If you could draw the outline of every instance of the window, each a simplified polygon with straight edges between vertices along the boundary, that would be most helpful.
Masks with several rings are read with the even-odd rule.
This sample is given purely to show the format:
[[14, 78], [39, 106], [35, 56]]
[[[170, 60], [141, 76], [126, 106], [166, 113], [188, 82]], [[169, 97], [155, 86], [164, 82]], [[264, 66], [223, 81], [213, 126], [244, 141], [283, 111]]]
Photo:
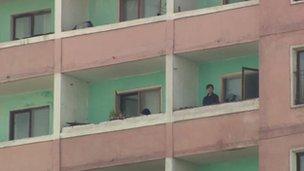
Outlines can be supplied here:
[[139, 91], [125, 93], [117, 94], [117, 102], [116, 106], [117, 110], [124, 114], [126, 118], [137, 116], [141, 114], [144, 109], [148, 109], [149, 110], [151, 114], [160, 113], [161, 111], [161, 91], [160, 87], [155, 89], [151, 89]]
[[302, 151], [301, 153], [297, 153], [296, 156], [297, 160], [296, 158], [297, 165], [297, 169], [295, 170], [300, 171], [304, 171], [304, 154]]
[[120, 0], [120, 21], [125, 21], [142, 18], [146, 17], [150, 17], [160, 15], [162, 14], [162, 0]]
[[49, 107], [43, 107], [39, 108], [36, 108], [28, 109], [17, 111], [12, 111], [10, 114], [10, 140], [23, 139], [21, 138], [35, 137], [49, 134]]
[[17, 40], [32, 37], [51, 33], [51, 11], [49, 10], [44, 10], [46, 11], [41, 11], [37, 12], [22, 14], [13, 16], [13, 25], [12, 36], [13, 40]]
[[236, 75], [238, 76], [234, 76], [223, 78], [223, 101], [226, 102], [240, 101], [242, 97], [241, 92], [241, 75]]
[[304, 102], [304, 51], [299, 51], [298, 53], [297, 51], [296, 68], [296, 73], [295, 71], [296, 77], [296, 96], [295, 103], [298, 104], [303, 104]]
[[224, 6], [226, 4], [230, 4], [240, 2], [247, 1], [249, 0], [223, 0], [223, 2]]
[[250, 99], [257, 98], [259, 97], [259, 74], [257, 69], [243, 67], [242, 70], [242, 74], [232, 75], [234, 76], [223, 77], [222, 82], [223, 86], [222, 89], [223, 95], [222, 100], [225, 102], [231, 102]]

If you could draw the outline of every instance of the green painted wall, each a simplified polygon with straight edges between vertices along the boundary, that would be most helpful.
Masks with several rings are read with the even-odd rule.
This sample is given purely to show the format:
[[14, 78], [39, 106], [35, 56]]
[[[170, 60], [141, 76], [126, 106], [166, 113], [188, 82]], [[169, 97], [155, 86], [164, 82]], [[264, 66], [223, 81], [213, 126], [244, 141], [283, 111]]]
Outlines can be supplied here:
[[231, 74], [241, 72], [243, 67], [255, 68], [258, 69], [259, 67], [259, 63], [258, 56], [253, 54], [254, 55], [250, 55], [246, 56], [227, 59], [218, 60], [205, 62], [199, 65], [199, 94], [198, 105], [201, 105], [203, 97], [207, 94], [205, 89], [206, 85], [210, 83], [214, 85], [215, 87], [215, 92], [220, 98], [221, 94], [221, 79], [223, 75]]
[[[98, 26], [108, 24], [115, 23], [119, 22], [119, 0], [89, 0], [89, 19], [93, 24], [94, 26]], [[164, 0], [162, 2], [161, 14], [165, 14], [166, 10], [166, 1]], [[148, 1], [146, 2], [148, 3], [152, 0]], [[145, 9], [148, 10], [150, 9]], [[149, 17], [151, 16], [146, 16]]]
[[[223, 4], [223, 0], [197, 0], [197, 3], [198, 9], [201, 8], [205, 8], [209, 7], [218, 6]], [[233, 3], [245, 1], [247, 0], [229, 0], [229, 3]]]
[[201, 8], [213, 7], [214, 6], [222, 5], [223, 0], [197, 0], [197, 3], [198, 9]]
[[207, 165], [203, 165], [196, 171], [258, 171], [259, 169], [259, 164], [258, 157], [249, 157], [245, 158], [222, 162], [206, 164]]
[[123, 91], [153, 86], [162, 86], [162, 110], [165, 111], [165, 74], [162, 70], [158, 72], [152, 73], [144, 75], [140, 75], [136, 76], [119, 78], [117, 79], [105, 80], [102, 82], [91, 84], [89, 88], [89, 108], [88, 121], [91, 123], [98, 123], [109, 120], [109, 114], [115, 107], [115, 91]]
[[115, 23], [119, 21], [119, 13], [118, 9], [119, 5], [119, 1], [117, 0], [89, 0], [89, 16], [90, 20], [93, 24], [95, 26], [103, 25], [108, 24]]
[[[0, 96], [0, 142], [3, 141], [8, 141], [9, 139], [9, 127], [10, 115], [10, 111], [12, 111], [30, 108], [35, 107], [47, 106], [48, 104], [50, 107], [50, 118], [53, 118], [53, 95], [52, 91], [39, 91], [35, 92], [31, 92], [22, 94], [10, 95]], [[52, 130], [53, 120], [54, 119], [50, 119], [50, 126], [51, 126], [50, 130]]]
[[8, 1], [1, 2], [0, 5], [0, 24], [1, 22], [0, 29], [0, 42], [10, 41], [11, 39], [11, 16], [16, 14], [20, 14], [29, 12], [42, 10], [45, 9], [51, 9], [52, 13], [52, 27], [54, 32], [54, 0], [6, 0]]

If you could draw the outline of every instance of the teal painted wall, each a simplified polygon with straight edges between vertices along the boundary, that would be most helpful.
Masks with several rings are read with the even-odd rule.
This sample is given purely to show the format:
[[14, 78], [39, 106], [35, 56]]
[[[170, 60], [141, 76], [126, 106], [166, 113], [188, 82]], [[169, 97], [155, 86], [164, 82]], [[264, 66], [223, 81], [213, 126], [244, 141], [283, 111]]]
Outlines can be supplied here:
[[198, 8], [204, 8], [216, 6], [222, 5], [223, 0], [197, 0], [197, 4]]
[[205, 90], [206, 85], [210, 83], [214, 85], [215, 87], [215, 92], [220, 98], [221, 94], [221, 79], [223, 75], [231, 74], [241, 72], [243, 67], [255, 68], [258, 69], [259, 67], [259, 61], [258, 56], [253, 54], [254, 55], [250, 55], [246, 56], [220, 60], [210, 61], [200, 64], [199, 69], [199, 94], [198, 105], [201, 105], [203, 97], [206, 95], [206, 88]]
[[165, 74], [162, 70], [158, 72], [152, 73], [144, 75], [140, 75], [136, 76], [119, 78], [117, 79], [105, 80], [102, 82], [91, 84], [89, 88], [89, 108], [88, 121], [91, 123], [98, 123], [106, 121], [109, 119], [109, 113], [115, 109], [115, 91], [123, 91], [153, 86], [162, 86], [162, 110], [165, 111]]
[[[223, 0], [197, 0], [198, 9], [201, 8], [205, 8], [209, 7], [218, 6], [223, 4]], [[245, 1], [247, 0], [229, 0], [229, 3], [233, 3]]]
[[46, 105], [50, 106], [50, 126], [51, 126], [50, 130], [52, 130], [53, 116], [53, 92], [51, 91], [38, 91], [36, 92], [31, 92], [22, 94], [10, 95], [0, 96], [0, 142], [3, 141], [8, 141], [9, 139], [9, 127], [10, 115], [10, 111], [12, 111], [30, 108], [35, 107], [48, 106]]
[[118, 9], [119, 5], [119, 1], [117, 0], [89, 0], [89, 16], [90, 20], [93, 24], [95, 26], [103, 25], [108, 24], [115, 23], [119, 21], [119, 13]]
[[[89, 0], [89, 19], [93, 24], [94, 26], [98, 26], [108, 24], [115, 23], [119, 22], [119, 0]], [[166, 10], [166, 1], [164, 0], [162, 2], [161, 14], [165, 14]], [[148, 10], [150, 9], [145, 9]]]
[[11, 39], [11, 16], [16, 14], [20, 14], [29, 12], [42, 10], [45, 9], [51, 9], [52, 13], [52, 26], [53, 30], [51, 31], [54, 31], [54, 0], [7, 0], [9, 1], [1, 2], [0, 7], [0, 24], [1, 22], [0, 29], [0, 42], [10, 41]]
[[245, 158], [222, 162], [206, 164], [207, 165], [203, 165], [196, 171], [258, 171], [259, 169], [259, 164], [258, 157], [249, 157]]

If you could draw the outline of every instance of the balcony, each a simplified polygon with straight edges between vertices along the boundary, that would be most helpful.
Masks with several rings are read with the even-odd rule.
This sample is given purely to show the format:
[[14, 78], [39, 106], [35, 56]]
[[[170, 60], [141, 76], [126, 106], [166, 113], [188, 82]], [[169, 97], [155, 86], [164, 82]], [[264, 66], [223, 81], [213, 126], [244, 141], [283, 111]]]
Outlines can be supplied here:
[[21, 143], [31, 142], [31, 138], [32, 140], [39, 139], [39, 137], [47, 137], [47, 135], [51, 135], [53, 131], [53, 77], [52, 76], [44, 76], [17, 81], [4, 83], [0, 84], [0, 96], [1, 124], [0, 141], [2, 142], [0, 146], [12, 145], [16, 144]]
[[164, 15], [166, 12], [166, 0], [153, 0], [149, 1], [137, 0], [62, 0], [62, 12], [63, 16], [62, 21], [62, 29], [63, 31], [83, 29], [84, 28], [99, 26], [128, 21], [144, 18], [148, 18], [153, 17]]
[[[63, 129], [63, 136], [71, 134], [74, 135], [85, 134], [94, 130], [98, 132], [106, 130], [113, 130], [141, 126], [150, 122], [155, 124], [161, 122], [165, 111], [165, 60], [163, 56], [150, 59], [119, 64], [109, 66], [64, 73], [62, 80], [62, 107], [61, 126]], [[145, 123], [143, 120], [147, 120]]]
[[[177, 54], [174, 60], [174, 117], [178, 120], [194, 117], [206, 117], [252, 110], [258, 109], [258, 101], [256, 100], [259, 96], [259, 63], [257, 42], [237, 45], [213, 49], [181, 54]], [[211, 88], [213, 92], [207, 95]]]
[[0, 20], [1, 24], [0, 29], [0, 42], [6, 42], [14, 40], [19, 40], [39, 36], [43, 36], [54, 32], [54, 0], [25, 0], [21, 1], [15, 0], [8, 1], [0, 1]]

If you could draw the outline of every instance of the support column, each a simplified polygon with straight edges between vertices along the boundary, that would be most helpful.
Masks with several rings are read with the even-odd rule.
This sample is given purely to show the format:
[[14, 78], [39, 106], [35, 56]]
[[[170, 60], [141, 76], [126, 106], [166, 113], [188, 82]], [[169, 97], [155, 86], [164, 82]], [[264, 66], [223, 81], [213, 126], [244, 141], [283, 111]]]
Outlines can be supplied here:
[[164, 171], [195, 171], [199, 170], [199, 166], [195, 164], [181, 159], [171, 158], [166, 158], [166, 170]]
[[167, 13], [168, 18], [172, 17], [174, 13], [174, 0], [167, 0], [166, 3], [167, 1], [166, 5], [167, 3], [166, 7]]
[[62, 0], [55, 0], [55, 16], [54, 14], [55, 18], [54, 16], [55, 24], [55, 37], [58, 38], [59, 38], [59, 36], [62, 31], [61, 27], [62, 29]]
[[166, 56], [166, 93], [167, 91], [166, 98], [166, 117], [167, 121], [166, 126], [166, 157], [172, 158], [173, 156], [173, 145], [174, 147], [173, 140], [173, 55], [171, 54]]

